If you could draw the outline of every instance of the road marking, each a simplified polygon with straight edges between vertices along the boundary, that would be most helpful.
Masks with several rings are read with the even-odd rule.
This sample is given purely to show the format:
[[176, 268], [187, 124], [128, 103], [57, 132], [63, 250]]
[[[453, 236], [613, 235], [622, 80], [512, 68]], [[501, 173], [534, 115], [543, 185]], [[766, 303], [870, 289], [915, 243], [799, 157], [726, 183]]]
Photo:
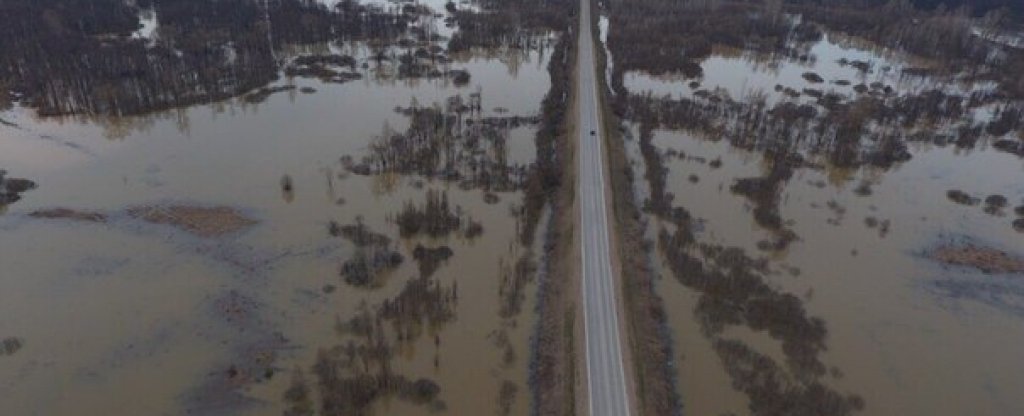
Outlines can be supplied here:
[[579, 123], [579, 186], [581, 209], [581, 241], [582, 281], [589, 415], [594, 416], [629, 416], [631, 411], [623, 359], [616, 288], [611, 260], [611, 251], [603, 151], [595, 69], [590, 15], [589, 0], [581, 0], [578, 59]]

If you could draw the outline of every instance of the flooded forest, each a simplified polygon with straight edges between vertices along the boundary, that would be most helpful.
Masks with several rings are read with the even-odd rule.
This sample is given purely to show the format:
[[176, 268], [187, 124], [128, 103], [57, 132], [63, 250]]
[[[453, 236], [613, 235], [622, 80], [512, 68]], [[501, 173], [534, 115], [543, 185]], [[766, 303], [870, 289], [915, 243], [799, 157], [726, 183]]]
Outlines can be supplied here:
[[1009, 0], [593, 0], [594, 27], [579, 27], [579, 0], [0, 0], [0, 415], [587, 415], [579, 307], [579, 219], [574, 171], [576, 134], [595, 127], [575, 126], [577, 35], [594, 31], [614, 234], [633, 407], [642, 415], [791, 416], [1024, 414], [1024, 156], [1024, 2]]
[[1018, 2], [969, 2], [965, 5], [920, 1], [852, 1], [603, 0], [597, 32], [605, 48], [603, 63], [607, 114], [622, 163], [610, 169], [625, 178], [621, 188], [632, 194], [636, 212], [624, 226], [633, 236], [623, 255], [638, 258], [623, 279], [651, 280], [650, 336], [634, 341], [634, 355], [661, 362], [635, 364], [652, 378], [637, 381], [663, 393], [644, 395], [649, 414], [734, 415], [1003, 415], [1024, 413], [1017, 396], [1024, 390], [1024, 358], [1019, 347], [1024, 341], [1024, 176], [1024, 39]]
[[558, 163], [553, 148], [565, 104], [566, 38], [573, 1], [417, 0], [1, 0], [0, 5], [0, 361], [0, 414], [380, 415], [384, 414], [530, 414], [538, 287], [543, 273], [544, 238]]

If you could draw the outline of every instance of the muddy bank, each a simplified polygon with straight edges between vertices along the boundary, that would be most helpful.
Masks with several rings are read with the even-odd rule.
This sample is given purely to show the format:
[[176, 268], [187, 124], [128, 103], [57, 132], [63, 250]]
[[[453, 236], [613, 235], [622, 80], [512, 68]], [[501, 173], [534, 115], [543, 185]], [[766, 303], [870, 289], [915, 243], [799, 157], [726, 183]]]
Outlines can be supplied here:
[[1024, 274], [1024, 258], [1001, 250], [969, 243], [955, 245], [943, 245], [929, 251], [926, 255], [930, 258], [945, 265], [966, 267], [976, 269], [985, 273], [1002, 274]]
[[141, 219], [149, 223], [173, 226], [201, 237], [218, 237], [237, 232], [256, 224], [257, 222], [245, 216], [235, 209], [227, 207], [208, 207], [177, 205], [167, 206], [147, 206], [130, 208], [126, 211], [130, 217]]
[[[214, 240], [241, 232], [260, 222], [247, 216], [238, 209], [226, 206], [208, 206], [177, 204], [155, 204], [127, 208], [119, 211], [106, 212], [59, 207], [36, 210], [26, 214], [30, 218], [40, 220], [59, 220], [103, 224], [127, 219], [140, 220], [148, 224], [168, 226], [201, 238]], [[124, 226], [119, 221], [115, 226]]]
[[158, 204], [132, 207], [123, 210], [108, 213], [97, 211], [83, 210], [60, 207], [36, 210], [27, 214], [29, 218], [44, 220], [61, 220], [96, 223], [105, 223], [112, 219], [121, 219], [128, 218], [140, 220], [150, 224], [170, 226], [198, 237], [214, 239], [236, 233], [256, 225], [260, 222], [248, 217], [236, 208], [224, 206], [206, 206], [175, 204]]
[[40, 219], [60, 219], [76, 221], [92, 222], [101, 223], [107, 221], [107, 217], [104, 213], [86, 211], [63, 208], [54, 208], [35, 211], [29, 214], [30, 217]]

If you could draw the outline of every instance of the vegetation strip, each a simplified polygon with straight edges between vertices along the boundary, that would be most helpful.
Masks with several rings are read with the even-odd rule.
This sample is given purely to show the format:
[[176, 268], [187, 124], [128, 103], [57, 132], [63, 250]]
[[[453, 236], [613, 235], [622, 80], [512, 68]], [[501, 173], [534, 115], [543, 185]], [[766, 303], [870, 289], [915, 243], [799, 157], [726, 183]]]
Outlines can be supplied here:
[[[625, 150], [618, 113], [613, 106], [612, 93], [602, 81], [600, 100], [612, 191], [613, 212], [616, 226], [622, 284], [633, 370], [633, 380], [636, 384], [638, 408], [642, 415], [661, 415], [680, 414], [682, 410], [680, 399], [674, 385], [671, 347], [661, 298], [654, 291], [654, 272], [651, 266], [652, 259], [647, 248], [651, 243], [644, 241], [640, 210], [634, 198], [633, 175]], [[597, 74], [605, 74], [607, 69], [607, 45], [596, 48]], [[597, 40], [597, 14], [593, 14], [591, 28]]]

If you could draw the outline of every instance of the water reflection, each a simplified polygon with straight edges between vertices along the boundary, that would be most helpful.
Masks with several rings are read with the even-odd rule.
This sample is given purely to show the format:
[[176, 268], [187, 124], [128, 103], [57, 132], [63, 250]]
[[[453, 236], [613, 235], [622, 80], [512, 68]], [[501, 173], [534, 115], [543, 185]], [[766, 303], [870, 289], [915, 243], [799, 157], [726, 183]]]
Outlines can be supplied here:
[[[861, 38], [827, 31], [829, 23], [843, 24], [848, 14], [818, 11], [798, 20], [771, 18], [770, 5], [744, 11], [744, 5], [722, 5], [679, 13], [680, 5], [648, 3], [645, 10], [613, 1], [606, 35], [614, 63], [611, 80], [617, 113], [625, 119], [628, 151], [640, 182], [638, 198], [647, 210], [647, 238], [658, 243], [651, 256], [660, 274], [673, 277], [658, 284], [681, 357], [679, 389], [687, 410], [701, 414], [805, 414], [904, 413], [955, 414], [980, 411], [996, 414], [1019, 411], [1009, 398], [1020, 385], [1014, 349], [994, 339], [1020, 338], [1017, 288], [1006, 286], [1007, 279], [982, 273], [1010, 259], [1023, 258], [1007, 207], [1024, 193], [1012, 178], [1020, 177], [1018, 96], [1002, 74], [1008, 66], [963, 71], [950, 47], [921, 59]], [[928, 255], [950, 234], [1003, 254], [959, 254], [953, 264]], [[951, 33], [964, 22], [948, 16], [934, 16], [927, 26], [947, 22]], [[660, 26], [673, 35], [652, 39], [648, 33]], [[937, 392], [958, 396], [957, 404], [937, 398]], [[926, 40], [901, 38], [911, 49]], [[1000, 46], [979, 46], [970, 57]], [[983, 329], [974, 325], [981, 319], [993, 324]], [[667, 53], [684, 47], [681, 57]], [[994, 114], [992, 105], [1010, 110]]]
[[[538, 28], [497, 41], [460, 34], [463, 50], [451, 53], [446, 46], [458, 26], [439, 23], [453, 12], [400, 7], [377, 8], [346, 1], [329, 10], [304, 2], [259, 2], [240, 1], [214, 5], [164, 0], [110, 8], [113, 16], [133, 23], [152, 4], [153, 16], [142, 29], [127, 22], [121, 36], [104, 36], [104, 46], [152, 61], [157, 69], [107, 76], [111, 68], [80, 76], [73, 67], [45, 74], [56, 80], [83, 77], [83, 91], [52, 89], [41, 104], [30, 86], [17, 79], [12, 110], [1, 113], [0, 140], [7, 140], [0, 164], [41, 183], [3, 217], [0, 251], [4, 283], [31, 294], [32, 302], [3, 302], [11, 313], [39, 318], [0, 330], [0, 336], [25, 340], [6, 371], [0, 371], [11, 411], [54, 413], [275, 413], [344, 408], [344, 412], [423, 414], [446, 408], [451, 414], [526, 413], [526, 357], [532, 317], [533, 252], [521, 245], [522, 184], [533, 171], [538, 105], [550, 86], [547, 49], [558, 33]], [[187, 231], [208, 223], [184, 212], [225, 207], [256, 223], [233, 232], [206, 236]], [[98, 299], [119, 307], [49, 308], [45, 296], [71, 279], [86, 299], [63, 293], [69, 305]], [[85, 331], [100, 331], [77, 351], [65, 350], [67, 331], [41, 331], [36, 325], [54, 328], [73, 320]], [[83, 373], [61, 389], [69, 399], [49, 397], [48, 378]], [[416, 143], [423, 157], [409, 163], [381, 156]], [[123, 322], [121, 335], [89, 328], [112, 321]], [[157, 382], [136, 370], [144, 366], [161, 369], [166, 378]], [[128, 391], [143, 404], [127, 406], [113, 398]], [[46, 12], [49, 1], [29, 7], [26, 13]], [[16, 43], [0, 60], [26, 52]], [[98, 39], [72, 39], [88, 51]], [[373, 326], [349, 325], [370, 314]], [[469, 368], [457, 364], [469, 358], [480, 364]], [[133, 312], [127, 319], [113, 317], [123, 309]], [[33, 366], [40, 361], [58, 362], [51, 368]], [[37, 40], [54, 35], [38, 27]], [[58, 164], [65, 151], [78, 154]], [[235, 223], [219, 216], [214, 225]], [[459, 4], [458, 13], [475, 8]]]
[[[401, 57], [411, 58], [395, 68], [417, 68], [449, 59], [441, 55], [423, 55], [422, 50], [443, 52], [447, 37], [435, 35], [436, 20], [442, 16], [426, 5], [418, 7], [406, 6], [385, 10], [345, 1], [332, 9], [307, 1], [260, 2], [238, 1], [210, 3], [159, 0], [140, 5], [130, 2], [106, 0], [107, 12], [101, 15], [94, 8], [54, 7], [54, 2], [16, 2], [6, 5], [8, 16], [17, 16], [1, 35], [8, 40], [0, 52], [0, 60], [8, 63], [0, 76], [5, 88], [5, 104], [14, 98], [6, 94], [9, 88], [20, 103], [36, 109], [41, 115], [115, 115], [138, 114], [192, 104], [222, 100], [265, 85], [279, 78], [278, 71], [293, 58], [282, 51], [302, 45], [367, 41], [376, 47], [373, 55], [379, 67], [384, 59], [394, 62]], [[64, 27], [75, 18], [85, 22], [85, 32], [69, 32]], [[432, 73], [421, 69], [400, 71], [403, 77], [414, 78]], [[44, 45], [40, 54], [32, 45]], [[48, 65], [53, 62], [65, 62], [61, 65]]]

